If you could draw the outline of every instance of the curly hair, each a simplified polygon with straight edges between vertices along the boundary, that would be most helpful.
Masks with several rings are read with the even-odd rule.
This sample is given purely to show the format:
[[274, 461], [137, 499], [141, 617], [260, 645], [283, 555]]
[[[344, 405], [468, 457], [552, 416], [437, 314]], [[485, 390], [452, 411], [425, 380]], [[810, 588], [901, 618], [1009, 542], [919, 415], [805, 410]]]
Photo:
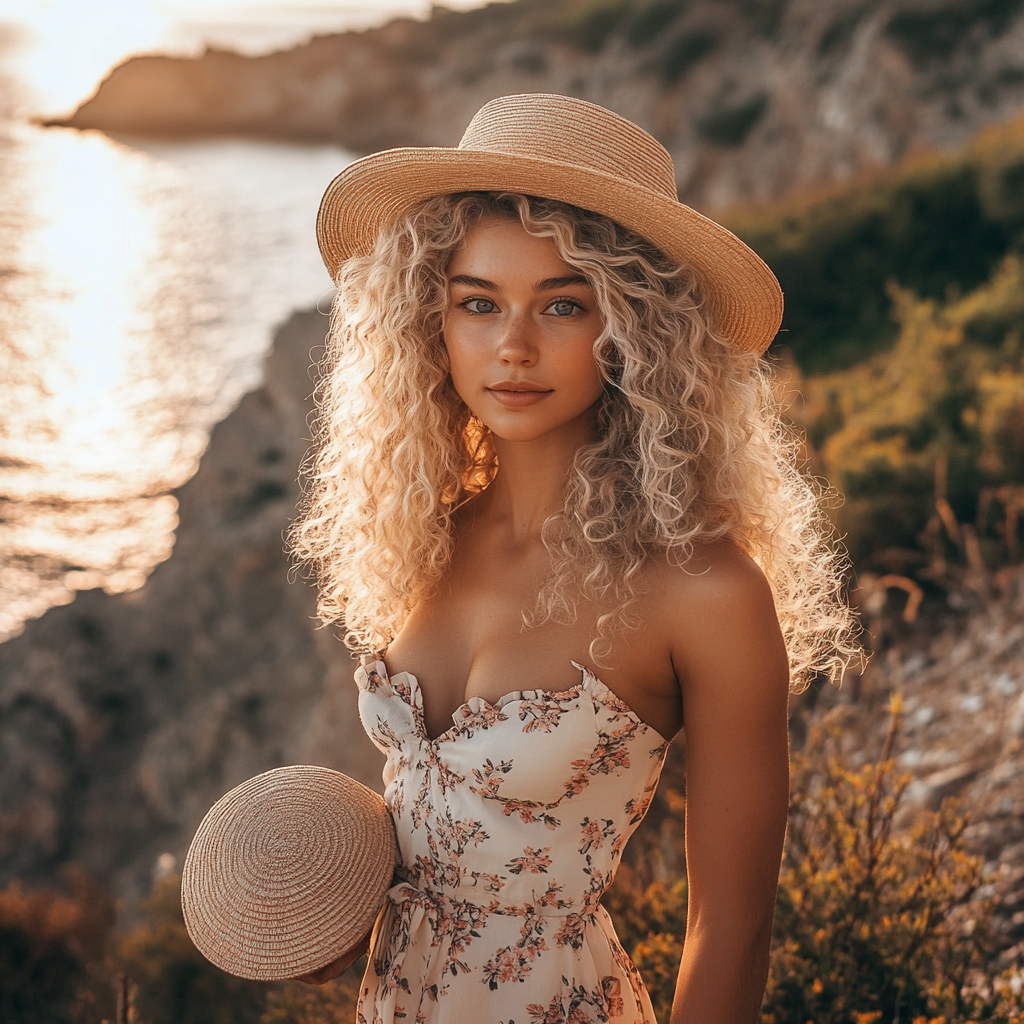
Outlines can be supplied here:
[[597, 621], [589, 655], [600, 665], [617, 634], [640, 627], [636, 609], [645, 562], [655, 556], [684, 567], [697, 543], [728, 537], [756, 560], [771, 584], [797, 690], [816, 673], [837, 679], [856, 650], [854, 620], [842, 596], [846, 563], [823, 509], [823, 491], [798, 470], [800, 439], [780, 416], [770, 364], [755, 354], [736, 350], [704, 317], [698, 281], [645, 240], [608, 218], [558, 201], [516, 194], [480, 192], [436, 197], [421, 203], [380, 236], [371, 255], [349, 259], [341, 268], [318, 398], [317, 442], [305, 467], [306, 493], [290, 538], [295, 553], [319, 578], [321, 620], [344, 623], [346, 643], [359, 650], [389, 644], [415, 603], [431, 593], [446, 571], [452, 552], [453, 515], [460, 506], [487, 487], [499, 468], [489, 432], [469, 411], [452, 386], [443, 338], [448, 297], [446, 265], [470, 228], [485, 216], [515, 219], [532, 235], [551, 238], [560, 257], [590, 283], [605, 322], [593, 350], [606, 386], [597, 410], [597, 438], [576, 451], [561, 511], [545, 522], [542, 535], [552, 566], [534, 607], [523, 610], [524, 624], [574, 621], [579, 601], [599, 600], [607, 610]]

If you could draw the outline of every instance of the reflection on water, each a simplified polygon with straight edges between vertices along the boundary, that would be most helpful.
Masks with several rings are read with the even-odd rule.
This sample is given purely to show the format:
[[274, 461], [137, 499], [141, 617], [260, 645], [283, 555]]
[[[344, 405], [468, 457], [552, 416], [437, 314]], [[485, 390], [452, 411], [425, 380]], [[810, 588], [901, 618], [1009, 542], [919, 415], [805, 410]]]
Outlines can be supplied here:
[[113, 592], [137, 587], [172, 546], [176, 507], [166, 492], [192, 474], [211, 427], [259, 378], [261, 360], [276, 325], [292, 310], [329, 297], [330, 283], [316, 250], [313, 227], [317, 202], [327, 182], [351, 157], [334, 147], [304, 147], [237, 141], [166, 144], [115, 141], [96, 133], [38, 129], [16, 120], [0, 126], [0, 639], [16, 631], [24, 619], [71, 599], [73, 590], [101, 586]]

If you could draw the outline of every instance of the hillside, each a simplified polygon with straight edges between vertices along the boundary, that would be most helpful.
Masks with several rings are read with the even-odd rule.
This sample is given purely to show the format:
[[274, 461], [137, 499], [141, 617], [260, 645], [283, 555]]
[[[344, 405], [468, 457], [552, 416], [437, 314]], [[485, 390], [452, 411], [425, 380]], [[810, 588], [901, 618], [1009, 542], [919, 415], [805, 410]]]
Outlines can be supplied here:
[[0, 646], [0, 885], [15, 877], [31, 882], [52, 879], [62, 864], [73, 860], [130, 903], [148, 891], [157, 857], [166, 852], [181, 860], [201, 815], [228, 788], [261, 771], [289, 762], [330, 765], [379, 788], [381, 759], [358, 724], [350, 656], [331, 631], [316, 629], [314, 591], [290, 579], [282, 536], [297, 499], [296, 468], [308, 444], [309, 353], [322, 344], [327, 319], [311, 311], [294, 316], [280, 331], [266, 365], [266, 381], [216, 427], [197, 474], [176, 492], [180, 517], [173, 553], [138, 591], [115, 595], [92, 590], [28, 623], [24, 634]]
[[63, 124], [112, 132], [151, 134], [236, 134], [337, 142], [359, 153], [400, 145], [454, 145], [475, 109], [495, 95], [520, 91], [547, 91], [580, 96], [613, 108], [655, 133], [675, 157], [681, 196], [703, 208], [719, 209], [742, 199], [774, 199], [819, 182], [843, 182], [923, 148], [945, 149], [963, 143], [985, 124], [1005, 119], [1024, 106], [1024, 0], [664, 0], [521, 0], [457, 14], [437, 7], [428, 21], [398, 20], [378, 29], [320, 37], [290, 50], [253, 58], [213, 50], [196, 59], [139, 56], [114, 69], [91, 98]]

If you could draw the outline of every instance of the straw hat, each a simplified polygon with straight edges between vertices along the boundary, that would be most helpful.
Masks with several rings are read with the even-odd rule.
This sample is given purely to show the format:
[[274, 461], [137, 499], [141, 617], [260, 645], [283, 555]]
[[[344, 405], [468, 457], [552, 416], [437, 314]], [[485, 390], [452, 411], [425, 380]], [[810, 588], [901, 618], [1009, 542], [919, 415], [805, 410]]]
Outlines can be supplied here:
[[379, 795], [342, 773], [316, 766], [289, 766], [267, 772], [242, 783], [218, 800], [202, 821], [187, 854], [182, 873], [182, 904], [187, 931], [200, 952], [218, 967], [233, 974], [254, 980], [278, 980], [297, 977], [328, 965], [352, 948], [371, 928], [392, 880], [395, 857], [394, 827], [388, 811]]
[[702, 283], [715, 328], [739, 348], [763, 352], [775, 336], [782, 318], [782, 293], [776, 278], [760, 258], [731, 232], [678, 201], [673, 161], [663, 146], [635, 124], [600, 106], [566, 96], [539, 93], [506, 96], [490, 101], [474, 116], [457, 148], [400, 148], [373, 154], [348, 165], [329, 185], [318, 210], [317, 233], [321, 254], [333, 278], [346, 258], [370, 253], [380, 232], [395, 223], [408, 208], [433, 195], [479, 190], [516, 192], [555, 199], [603, 214], [641, 235], [695, 274]]

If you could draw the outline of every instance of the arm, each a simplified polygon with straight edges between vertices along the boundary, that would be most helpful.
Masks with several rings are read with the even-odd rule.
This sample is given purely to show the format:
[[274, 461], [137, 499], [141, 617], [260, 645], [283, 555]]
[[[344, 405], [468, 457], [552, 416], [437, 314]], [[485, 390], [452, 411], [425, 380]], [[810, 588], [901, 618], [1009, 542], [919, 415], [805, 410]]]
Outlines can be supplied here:
[[671, 1018], [672, 1024], [749, 1024], [756, 1020], [766, 983], [773, 916], [788, 809], [788, 662], [768, 583], [754, 563], [732, 549], [715, 553], [702, 576], [689, 578], [685, 595], [670, 612], [669, 643], [681, 689], [687, 748], [686, 850], [689, 897], [686, 937]]

